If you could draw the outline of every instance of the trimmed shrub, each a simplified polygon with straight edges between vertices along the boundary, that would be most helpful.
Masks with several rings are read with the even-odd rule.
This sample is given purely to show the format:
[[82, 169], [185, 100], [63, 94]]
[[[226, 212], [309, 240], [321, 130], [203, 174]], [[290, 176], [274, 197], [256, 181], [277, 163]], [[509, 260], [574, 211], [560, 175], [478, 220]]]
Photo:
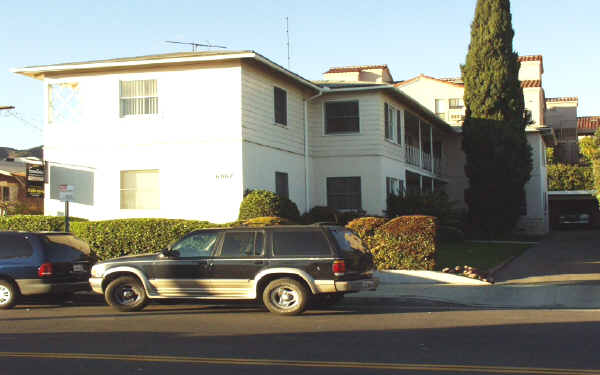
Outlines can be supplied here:
[[240, 206], [239, 215], [238, 220], [246, 220], [258, 217], [280, 217], [296, 221], [300, 219], [300, 214], [296, 205], [296, 204], [287, 198], [278, 195], [272, 192], [264, 190], [255, 190], [248, 193], [244, 198]]
[[194, 230], [222, 226], [204, 221], [183, 220], [175, 219], [119, 219], [112, 220], [89, 222], [75, 222], [71, 224], [71, 230], [74, 235], [87, 242], [95, 255], [101, 260], [127, 255], [133, 255], [159, 251], [167, 246], [173, 241]]
[[395, 218], [380, 226], [375, 231], [374, 239], [375, 246], [371, 249], [377, 269], [408, 269], [433, 270], [435, 266], [435, 260], [437, 248], [436, 239], [436, 218], [429, 216], [412, 215], [414, 216], [403, 216]]
[[345, 227], [351, 230], [359, 236], [367, 248], [367, 249], [371, 250], [375, 245], [374, 239], [375, 231], [386, 222], [386, 219], [378, 217], [363, 217], [352, 220]]
[[[65, 231], [65, 217], [34, 215], [13, 215], [11, 216], [0, 216], [0, 230], [19, 231], [29, 231], [33, 232], [46, 231]], [[70, 217], [70, 223], [85, 221], [86, 219]]]
[[455, 202], [449, 200], [448, 196], [445, 192], [440, 191], [429, 193], [407, 193], [405, 196], [392, 194], [387, 197], [387, 204], [386, 217], [393, 218], [399, 216], [416, 214], [436, 217], [442, 225], [459, 226], [461, 223], [460, 212], [454, 208]]
[[241, 223], [241, 225], [248, 226], [259, 226], [280, 225], [293, 225], [297, 224], [285, 218], [275, 217], [258, 217], [256, 218], [249, 219]]

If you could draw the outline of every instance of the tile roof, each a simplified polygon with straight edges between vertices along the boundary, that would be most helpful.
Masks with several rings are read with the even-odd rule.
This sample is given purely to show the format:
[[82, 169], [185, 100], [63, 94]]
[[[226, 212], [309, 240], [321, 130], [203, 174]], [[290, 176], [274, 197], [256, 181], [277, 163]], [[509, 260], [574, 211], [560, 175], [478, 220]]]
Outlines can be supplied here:
[[3, 171], [12, 174], [22, 174], [24, 175], [26, 171], [26, 164], [24, 163], [9, 161], [1, 160], [0, 163], [0, 171]]
[[580, 130], [588, 130], [593, 131], [599, 129], [600, 129], [600, 116], [587, 116], [583, 117], [578, 117], [577, 120], [577, 129]]
[[546, 102], [571, 102], [573, 101], [578, 102], [578, 97], [557, 97], [555, 98], [546, 98]]
[[540, 87], [542, 86], [541, 81], [542, 80], [525, 80], [521, 81], [521, 87], [524, 88]]
[[389, 71], [389, 69], [387, 65], [363, 65], [361, 66], [357, 66], [337, 67], [333, 67], [328, 70], [323, 74], [334, 73], [355, 72], [359, 72], [363, 70], [374, 69], [385, 69]]
[[527, 55], [525, 56], [519, 56], [518, 59], [519, 62], [526, 61], [538, 61], [543, 62], [543, 58], [542, 55]]
[[458, 80], [457, 82], [453, 82], [454, 78], [451, 79], [447, 78], [441, 79], [429, 76], [422, 74], [420, 74], [420, 75], [407, 80], [401, 81], [394, 84], [395, 87], [400, 87], [414, 82], [422, 78], [428, 79], [441, 82], [450, 85], [458, 87], [464, 87], [464, 84], [461, 79], [456, 79]]

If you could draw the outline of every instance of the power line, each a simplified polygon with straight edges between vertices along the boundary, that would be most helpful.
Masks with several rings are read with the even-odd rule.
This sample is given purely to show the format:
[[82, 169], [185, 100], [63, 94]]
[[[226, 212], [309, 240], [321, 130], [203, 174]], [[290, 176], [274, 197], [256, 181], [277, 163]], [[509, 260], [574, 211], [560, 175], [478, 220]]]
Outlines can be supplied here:
[[34, 124], [30, 121], [24, 118], [24, 116], [20, 113], [16, 111], [13, 106], [13, 109], [7, 109], [6, 111], [2, 111], [1, 110], [0, 115], [4, 117], [12, 117], [18, 120], [24, 125], [34, 129], [40, 132], [43, 132], [43, 129], [41, 127]]

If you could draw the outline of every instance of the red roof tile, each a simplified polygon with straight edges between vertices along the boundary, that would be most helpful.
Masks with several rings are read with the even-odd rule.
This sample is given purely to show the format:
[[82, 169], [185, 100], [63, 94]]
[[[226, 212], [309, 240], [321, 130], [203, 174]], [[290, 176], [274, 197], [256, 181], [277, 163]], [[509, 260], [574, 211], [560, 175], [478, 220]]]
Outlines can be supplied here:
[[588, 116], [584, 117], [578, 117], [577, 120], [577, 126], [578, 130], [589, 130], [594, 131], [592, 130], [600, 129], [600, 116]]
[[522, 88], [541, 87], [541, 80], [523, 80], [525, 81], [521, 81], [521, 86]]
[[363, 70], [376, 69], [385, 69], [389, 71], [388, 66], [386, 65], [365, 65], [361, 66], [357, 66], [337, 67], [333, 67], [331, 68], [326, 72], [323, 74], [334, 73], [355, 72], [359, 72]]
[[451, 82], [455, 79], [451, 79], [446, 78], [444, 79], [440, 79], [422, 74], [420, 74], [420, 75], [407, 80], [402, 81], [395, 84], [393, 85], [396, 87], [400, 87], [411, 83], [421, 78], [424, 78], [437, 81], [458, 87], [464, 87], [464, 82], [463, 84], [461, 79], [456, 79], [462, 82], [458, 83], [460, 82]]
[[543, 61], [543, 59], [542, 55], [527, 55], [525, 56], [520, 56], [518, 57], [518, 61], [522, 62], [523, 61]]
[[558, 97], [556, 98], [546, 98], [546, 102], [569, 102], [573, 101], [578, 102], [578, 97]]

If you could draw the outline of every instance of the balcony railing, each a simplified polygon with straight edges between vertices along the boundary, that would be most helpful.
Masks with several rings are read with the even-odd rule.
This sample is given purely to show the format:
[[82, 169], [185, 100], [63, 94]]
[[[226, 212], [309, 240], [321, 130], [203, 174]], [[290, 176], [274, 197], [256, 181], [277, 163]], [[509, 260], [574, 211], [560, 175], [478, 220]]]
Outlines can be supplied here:
[[405, 145], [405, 150], [406, 162], [412, 165], [419, 167], [420, 161], [419, 152], [420, 154], [419, 148], [408, 144]]
[[432, 161], [430, 153], [422, 152], [422, 168], [429, 171], [432, 171]]

